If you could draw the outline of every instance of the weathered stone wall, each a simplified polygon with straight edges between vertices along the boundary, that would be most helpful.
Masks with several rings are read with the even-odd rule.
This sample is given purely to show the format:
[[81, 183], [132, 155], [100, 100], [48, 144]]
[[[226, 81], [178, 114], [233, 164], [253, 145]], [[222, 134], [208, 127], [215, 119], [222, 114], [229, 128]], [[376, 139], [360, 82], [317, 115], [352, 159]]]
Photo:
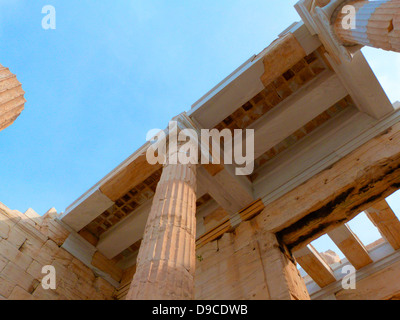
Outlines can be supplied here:
[[[56, 219], [57, 213], [51, 210], [42, 218], [31, 209], [24, 213], [9, 209], [0, 203], [0, 299], [75, 300], [85, 300], [124, 299], [135, 271], [135, 267], [123, 272], [98, 252], [93, 257], [92, 266], [105, 272], [121, 285], [118, 291], [108, 282], [94, 273], [91, 269], [61, 247], [71, 233]], [[199, 300], [226, 299], [230, 300], [243, 299], [303, 299], [302, 284], [295, 281], [298, 271], [285, 255], [278, 243], [258, 227], [257, 218], [249, 222], [243, 222], [231, 233], [226, 233], [218, 240], [211, 242], [196, 250], [195, 298]], [[41, 268], [46, 265], [53, 265], [56, 271], [57, 286], [55, 290], [44, 290], [41, 284], [43, 276]], [[284, 272], [296, 275], [287, 277]]]
[[[92, 270], [61, 247], [64, 242], [69, 235], [69, 231], [54, 219], [57, 214], [53, 209], [42, 218], [32, 210], [28, 210], [25, 214], [9, 209], [0, 203], [0, 299], [21, 300], [31, 299], [44, 300], [83, 300], [87, 299], [94, 300], [112, 299], [114, 292], [114, 287], [102, 278], [95, 275]], [[42, 267], [46, 265], [51, 265], [55, 267], [57, 285], [55, 290], [46, 290], [42, 288], [41, 281], [43, 276]]]
[[197, 250], [196, 281], [196, 299], [203, 300], [210, 300], [225, 299], [229, 300], [244, 299], [269, 299], [269, 295], [258, 241], [254, 238], [253, 229], [250, 223], [246, 222], [241, 224], [233, 233], [225, 233], [221, 239], [209, 243]]
[[[210, 242], [196, 250], [195, 300], [275, 300], [288, 299], [298, 300], [309, 299], [305, 284], [291, 258], [279, 244], [275, 236], [265, 232], [258, 227], [257, 219], [241, 223], [233, 232], [224, 234], [220, 239]], [[135, 271], [135, 266], [124, 272], [120, 287], [116, 294], [116, 299], [124, 301]]]
[[221, 299], [232, 300], [271, 300], [289, 299], [300, 300], [309, 298], [304, 282], [301, 278], [295, 264], [290, 259], [279, 245], [276, 239], [273, 235], [264, 232], [258, 227], [257, 219], [247, 222], [242, 222], [234, 232], [224, 234], [221, 239], [209, 243], [197, 250], [196, 283], [196, 299], [203, 300], [217, 300]]

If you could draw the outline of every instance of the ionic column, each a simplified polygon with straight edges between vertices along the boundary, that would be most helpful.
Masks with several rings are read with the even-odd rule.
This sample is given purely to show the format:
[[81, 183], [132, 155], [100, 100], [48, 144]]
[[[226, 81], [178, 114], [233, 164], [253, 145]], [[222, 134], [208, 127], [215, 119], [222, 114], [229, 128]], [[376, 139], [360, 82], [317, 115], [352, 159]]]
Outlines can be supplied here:
[[355, 17], [356, 25], [356, 29], [345, 29], [341, 23], [349, 18], [349, 12], [342, 13], [343, 5], [339, 8], [337, 16], [334, 23], [334, 29], [336, 34], [339, 39], [345, 46], [360, 45], [384, 49], [384, 50], [400, 52], [400, 0], [384, 0], [380, 1], [355, 1], [345, 2], [344, 5], [349, 5], [354, 6], [356, 13]]
[[137, 262], [137, 269], [126, 300], [186, 300], [194, 298], [195, 249], [196, 221], [195, 217], [196, 205], [196, 166], [191, 164], [168, 164], [164, 166], [160, 182], [158, 183], [151, 210], [147, 223]]

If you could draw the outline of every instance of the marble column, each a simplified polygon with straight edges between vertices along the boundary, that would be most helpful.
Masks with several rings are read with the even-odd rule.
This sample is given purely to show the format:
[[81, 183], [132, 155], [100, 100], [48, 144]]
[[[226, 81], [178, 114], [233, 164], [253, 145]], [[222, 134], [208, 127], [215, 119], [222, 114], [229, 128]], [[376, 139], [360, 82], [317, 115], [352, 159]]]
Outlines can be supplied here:
[[[373, 47], [391, 51], [400, 52], [400, 0], [382, 0], [380, 1], [354, 1], [346, 2], [341, 7], [337, 9], [337, 15], [334, 22], [334, 31], [338, 38], [345, 46], [360, 45]], [[355, 7], [355, 29], [347, 29], [343, 27], [342, 22], [350, 21], [349, 18], [350, 11], [344, 10], [345, 13], [342, 12], [343, 7], [349, 5]]]
[[194, 298], [194, 280], [196, 259], [195, 246], [196, 224], [196, 166], [192, 164], [168, 164], [164, 166], [162, 175], [157, 187], [152, 206], [145, 230], [143, 241], [138, 256], [137, 269], [126, 300], [189, 300]]

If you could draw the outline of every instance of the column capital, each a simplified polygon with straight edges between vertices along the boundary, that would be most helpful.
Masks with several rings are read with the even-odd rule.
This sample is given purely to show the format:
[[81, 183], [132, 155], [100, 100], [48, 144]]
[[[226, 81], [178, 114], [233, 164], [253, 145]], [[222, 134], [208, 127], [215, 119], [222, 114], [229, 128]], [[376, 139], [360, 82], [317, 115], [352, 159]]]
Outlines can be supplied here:
[[347, 1], [340, 7], [336, 10], [335, 14], [332, 18], [332, 24], [335, 34], [340, 42], [345, 46], [351, 48], [355, 46], [367, 46], [381, 49], [389, 51], [400, 52], [400, 2], [396, 0], [362, 1], [351, 0], [353, 1]]
[[188, 116], [186, 112], [184, 112], [180, 114], [174, 117], [173, 117], [171, 121], [175, 121], [179, 124], [178, 125], [179, 130], [190, 129], [197, 131], [199, 131], [201, 130], [200, 126], [199, 126]]
[[357, 48], [346, 48], [341, 42], [334, 32], [332, 19], [336, 14], [349, 0], [316, 0], [310, 4], [309, 1], [301, 0], [294, 6], [312, 35], [317, 35], [327, 51], [335, 62], [340, 64], [343, 61], [351, 61], [354, 50], [358, 50], [362, 47], [357, 45]]
[[[194, 120], [189, 117], [185, 111], [170, 120], [177, 123], [177, 134], [185, 133], [186, 137], [189, 138], [192, 143], [195, 143], [198, 149], [198, 159], [202, 158], [202, 157], [210, 159], [210, 163], [214, 162], [213, 161], [213, 157], [209, 150], [209, 145], [205, 144], [207, 143], [201, 139], [201, 130], [204, 129], [199, 126], [201, 125], [196, 124]], [[197, 164], [201, 164], [199, 160]], [[168, 129], [168, 134], [171, 134]]]
[[[170, 120], [167, 126], [164, 130], [161, 130], [156, 134], [152, 138], [148, 137], [149, 144], [146, 150], [146, 155], [152, 159], [149, 163], [154, 164], [154, 161], [165, 166], [169, 164], [171, 157], [175, 159], [177, 156], [180, 152], [182, 146], [188, 146], [186, 149], [191, 149], [196, 151], [196, 154], [190, 154], [190, 158], [194, 159], [189, 163], [194, 164], [199, 164], [194, 160], [199, 159], [199, 154], [198, 154], [200, 143], [199, 139], [200, 135], [199, 131], [195, 125], [185, 112], [183, 112]], [[171, 164], [179, 164], [176, 160]], [[185, 137], [186, 141], [182, 141]], [[157, 157], [154, 153], [158, 153]], [[189, 148], [189, 143], [191, 147]]]
[[334, 60], [338, 63], [342, 61], [351, 61], [353, 54], [364, 46], [368, 46], [382, 49], [390, 51], [400, 52], [400, 3], [396, 0], [379, 0], [375, 1], [359, 0], [316, 0], [310, 4], [310, 2], [305, 0], [301, 0], [296, 4], [296, 8], [309, 30], [313, 34], [317, 34], [326, 49]]

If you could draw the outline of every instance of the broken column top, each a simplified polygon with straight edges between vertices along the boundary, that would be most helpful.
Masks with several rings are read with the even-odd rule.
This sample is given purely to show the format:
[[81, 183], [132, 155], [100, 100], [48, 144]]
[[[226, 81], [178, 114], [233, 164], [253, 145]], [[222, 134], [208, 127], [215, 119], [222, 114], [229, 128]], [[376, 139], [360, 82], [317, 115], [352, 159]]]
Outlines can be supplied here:
[[24, 92], [22, 88], [21, 84], [17, 79], [15, 75], [7, 68], [0, 65], [0, 131], [6, 128], [12, 124], [18, 117], [24, 109], [24, 105], [26, 101], [24, 97]]

